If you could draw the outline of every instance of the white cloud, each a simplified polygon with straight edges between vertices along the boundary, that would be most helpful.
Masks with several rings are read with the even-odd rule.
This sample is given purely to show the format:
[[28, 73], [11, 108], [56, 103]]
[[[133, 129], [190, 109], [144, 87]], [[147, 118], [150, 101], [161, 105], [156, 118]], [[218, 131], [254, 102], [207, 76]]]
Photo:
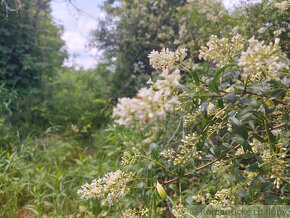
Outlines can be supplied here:
[[96, 28], [98, 24], [97, 25], [97, 21], [84, 18], [80, 18], [78, 21], [77, 30], [83, 35], [84, 35], [88, 36], [92, 30]]
[[84, 37], [81, 36], [79, 32], [75, 31], [75, 32], [66, 31], [68, 32], [64, 32], [64, 35], [63, 33], [62, 38], [66, 43], [68, 50], [73, 53], [78, 52], [80, 52], [85, 49], [85, 45], [86, 41]]
[[93, 50], [86, 46], [89, 36], [90, 32], [96, 28], [97, 26], [97, 21], [88, 19], [87, 17], [80, 17], [79, 19], [75, 20], [76, 24], [76, 28], [70, 28], [73, 30], [69, 31], [65, 31], [63, 35], [62, 34], [62, 38], [66, 43], [67, 48], [71, 56], [69, 59], [65, 64], [67, 66], [79, 65], [87, 69], [95, 66], [97, 62], [97, 58], [99, 57], [100, 53], [97, 49], [93, 48]]
[[54, 17], [56, 22], [64, 26], [64, 32], [61, 38], [66, 42], [66, 46], [70, 57], [63, 65], [70, 66], [74, 66], [78, 65], [83, 67], [87, 69], [95, 66], [100, 53], [97, 49], [91, 49], [86, 46], [88, 42], [90, 32], [97, 28], [97, 22], [96, 17], [89, 15], [92, 14], [99, 14], [99, 16], [103, 16], [103, 12], [100, 12], [97, 5], [102, 3], [102, 0], [94, 3], [90, 0], [85, 0], [75, 1], [80, 8], [84, 13], [78, 15], [74, 9], [70, 7], [64, 1], [52, 1], [52, 13]]

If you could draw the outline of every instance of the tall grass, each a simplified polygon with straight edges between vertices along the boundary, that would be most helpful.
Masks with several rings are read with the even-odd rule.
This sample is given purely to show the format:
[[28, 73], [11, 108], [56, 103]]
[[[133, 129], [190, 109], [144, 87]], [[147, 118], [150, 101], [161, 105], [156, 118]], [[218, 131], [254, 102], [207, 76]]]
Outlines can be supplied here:
[[[70, 215], [74, 217], [96, 214], [100, 211], [99, 204], [95, 202], [80, 200], [76, 193], [80, 185], [97, 177], [103, 173], [103, 169], [113, 167], [119, 161], [114, 161], [105, 157], [101, 147], [101, 140], [95, 140], [95, 143], [89, 146], [84, 146], [72, 136], [64, 136], [47, 134], [38, 138], [30, 137], [23, 141], [20, 146], [13, 147], [8, 151], [0, 148], [0, 217], [14, 217], [41, 216], [66, 216]], [[107, 137], [100, 133], [104, 139]], [[108, 136], [109, 140], [115, 140]]]

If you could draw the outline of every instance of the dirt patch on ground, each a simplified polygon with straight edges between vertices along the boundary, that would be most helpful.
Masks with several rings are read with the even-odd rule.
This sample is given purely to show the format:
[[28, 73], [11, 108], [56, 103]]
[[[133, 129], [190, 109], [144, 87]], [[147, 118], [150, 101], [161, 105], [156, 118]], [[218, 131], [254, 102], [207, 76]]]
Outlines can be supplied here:
[[22, 208], [18, 210], [18, 218], [24, 218], [33, 217], [34, 213], [30, 210], [25, 208]]

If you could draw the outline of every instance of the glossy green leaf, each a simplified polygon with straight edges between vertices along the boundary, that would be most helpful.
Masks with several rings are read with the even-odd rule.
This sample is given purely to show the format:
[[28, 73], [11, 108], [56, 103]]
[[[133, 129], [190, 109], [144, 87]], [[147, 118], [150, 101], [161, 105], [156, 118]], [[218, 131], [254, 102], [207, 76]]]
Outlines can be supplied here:
[[248, 138], [248, 132], [244, 125], [243, 125], [241, 121], [240, 121], [236, 118], [235, 117], [231, 117], [230, 120], [230, 122], [235, 130], [236, 130], [238, 134], [244, 138], [246, 141]]
[[216, 84], [220, 76], [227, 68], [235, 66], [237, 64], [230, 63], [232, 64], [228, 64], [218, 69], [214, 77], [209, 86], [211, 91], [213, 92], [214, 90], [218, 91], [217, 84]]

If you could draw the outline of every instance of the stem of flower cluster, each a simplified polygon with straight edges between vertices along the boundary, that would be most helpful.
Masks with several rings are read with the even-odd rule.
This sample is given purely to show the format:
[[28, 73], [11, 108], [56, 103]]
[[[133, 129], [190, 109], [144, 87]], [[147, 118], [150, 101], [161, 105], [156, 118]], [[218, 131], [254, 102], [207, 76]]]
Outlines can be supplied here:
[[164, 169], [168, 172], [175, 176], [176, 176], [175, 173], [174, 173], [171, 171], [166, 167], [159, 162], [148, 157], [141, 155], [140, 157], [144, 158], [153, 162], [158, 165]]

